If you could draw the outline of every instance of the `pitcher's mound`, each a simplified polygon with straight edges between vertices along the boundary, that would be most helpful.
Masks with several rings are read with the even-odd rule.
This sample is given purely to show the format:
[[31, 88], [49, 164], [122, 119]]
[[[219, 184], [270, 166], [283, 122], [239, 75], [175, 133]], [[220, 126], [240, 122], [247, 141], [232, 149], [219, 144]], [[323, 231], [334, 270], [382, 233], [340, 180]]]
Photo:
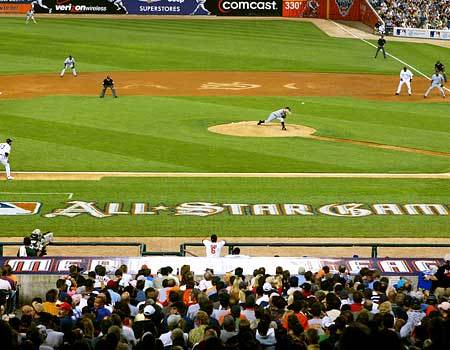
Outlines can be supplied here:
[[281, 130], [281, 123], [271, 123], [258, 126], [256, 121], [244, 121], [242, 122], [218, 125], [208, 128], [209, 131], [222, 134], [235, 136], [250, 137], [309, 137], [317, 131], [312, 128], [300, 125], [292, 124], [286, 124], [287, 131]]

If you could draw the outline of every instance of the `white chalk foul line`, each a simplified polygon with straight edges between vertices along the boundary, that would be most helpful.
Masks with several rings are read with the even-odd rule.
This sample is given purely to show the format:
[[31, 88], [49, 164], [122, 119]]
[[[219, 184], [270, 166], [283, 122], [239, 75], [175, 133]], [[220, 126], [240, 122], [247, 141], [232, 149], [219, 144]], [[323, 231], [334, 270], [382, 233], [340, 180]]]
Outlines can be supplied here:
[[[391, 54], [387, 52], [386, 51], [387, 56], [391, 57], [395, 60], [406, 66], [410, 68], [428, 80], [432, 79], [418, 69], [404, 61]], [[371, 46], [375, 48], [377, 48], [377, 46], [368, 41], [356, 34], [352, 32], [343, 26], [338, 23], [334, 21], [330, 21], [333, 23], [338, 27], [346, 32], [355, 38], [360, 40]], [[444, 86], [443, 88], [447, 91], [449, 91], [450, 93], [450, 89]]]
[[21, 181], [21, 177], [30, 179], [43, 180], [50, 178], [60, 177], [62, 180], [66, 179], [72, 179], [75, 177], [91, 176], [100, 179], [106, 177], [131, 177], [154, 178], [222, 178], [220, 177], [229, 178], [286, 178], [387, 178], [410, 179], [430, 179], [434, 178], [441, 179], [450, 179], [450, 173], [238, 173], [234, 172], [226, 173], [205, 173], [183, 172], [91, 172], [76, 171], [72, 172], [49, 172], [51, 171], [37, 172], [17, 171], [13, 173], [17, 175], [16, 179]]
[[0, 192], [0, 194], [8, 194], [25, 195], [67, 195], [68, 197], [68, 199], [72, 199], [74, 193], [46, 193], [48, 192], [43, 193], [39, 193], [23, 192]]

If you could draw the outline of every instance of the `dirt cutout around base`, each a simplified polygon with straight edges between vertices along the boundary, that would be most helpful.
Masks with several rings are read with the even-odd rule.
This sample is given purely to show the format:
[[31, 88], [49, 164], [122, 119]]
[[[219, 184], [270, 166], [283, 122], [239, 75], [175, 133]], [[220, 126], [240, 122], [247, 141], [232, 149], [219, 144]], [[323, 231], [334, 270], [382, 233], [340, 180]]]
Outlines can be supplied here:
[[276, 123], [259, 125], [254, 121], [244, 121], [235, 123], [225, 124], [214, 126], [207, 129], [211, 132], [218, 133], [227, 135], [245, 137], [301, 137], [324, 141], [346, 143], [362, 146], [392, 150], [434, 156], [450, 157], [450, 153], [426, 150], [405, 147], [389, 145], [372, 142], [337, 138], [312, 135], [317, 131], [314, 129], [306, 126], [293, 124], [286, 124], [286, 130], [281, 130], [280, 124]]

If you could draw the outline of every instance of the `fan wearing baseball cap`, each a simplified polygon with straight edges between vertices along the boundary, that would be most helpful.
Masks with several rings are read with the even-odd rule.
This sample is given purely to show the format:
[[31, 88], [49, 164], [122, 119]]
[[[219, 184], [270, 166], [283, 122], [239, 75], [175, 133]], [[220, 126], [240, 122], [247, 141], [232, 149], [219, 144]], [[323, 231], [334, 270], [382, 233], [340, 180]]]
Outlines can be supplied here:
[[58, 310], [58, 314], [61, 332], [65, 333], [71, 331], [74, 325], [74, 321], [72, 318], [72, 305], [66, 302], [63, 302], [59, 304], [57, 303]]

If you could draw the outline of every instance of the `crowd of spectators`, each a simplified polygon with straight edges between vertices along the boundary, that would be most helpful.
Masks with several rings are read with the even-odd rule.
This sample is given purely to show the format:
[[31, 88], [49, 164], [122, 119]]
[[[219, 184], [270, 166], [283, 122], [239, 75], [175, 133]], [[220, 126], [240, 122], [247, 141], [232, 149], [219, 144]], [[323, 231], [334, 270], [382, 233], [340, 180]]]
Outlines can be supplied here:
[[385, 23], [387, 28], [397, 27], [410, 28], [436, 29], [443, 30], [450, 30], [450, 0], [370, 0], [372, 4], [379, 14]]
[[[69, 275], [57, 278], [54, 289], [48, 290], [45, 296], [34, 298], [29, 305], [23, 305], [13, 314], [3, 314], [0, 329], [1, 349], [79, 350], [182, 349], [290, 350], [315, 349], [423, 349], [436, 350], [450, 349], [450, 267], [448, 262], [422, 281], [419, 289], [413, 288], [410, 280], [402, 278], [394, 286], [376, 270], [363, 269], [356, 275], [350, 275], [344, 266], [333, 272], [326, 266], [314, 273], [301, 267], [295, 275], [277, 266], [275, 275], [269, 275], [264, 268], [259, 268], [250, 276], [244, 276], [242, 267], [222, 276], [216, 276], [211, 269], [207, 269], [202, 277], [196, 278], [187, 264], [176, 275], [170, 267], [161, 268], [155, 275], [145, 264], [135, 276], [128, 273], [127, 266], [123, 265], [110, 276], [101, 264], [87, 273], [77, 266], [71, 265]], [[1, 280], [13, 288], [17, 280], [6, 265]]]

